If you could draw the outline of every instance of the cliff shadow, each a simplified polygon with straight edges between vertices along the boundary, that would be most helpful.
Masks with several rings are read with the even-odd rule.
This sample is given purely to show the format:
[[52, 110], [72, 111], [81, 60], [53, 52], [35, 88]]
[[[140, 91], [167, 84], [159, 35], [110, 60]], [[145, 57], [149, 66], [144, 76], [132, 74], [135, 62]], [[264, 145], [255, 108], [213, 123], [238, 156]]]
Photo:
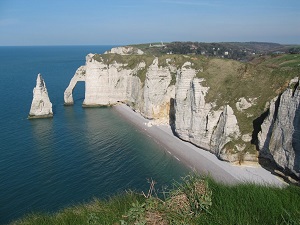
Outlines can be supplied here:
[[[300, 175], [300, 101], [295, 112], [295, 116], [293, 122], [294, 131], [292, 137], [292, 146], [295, 153], [294, 164], [294, 171], [298, 172]], [[292, 96], [295, 97], [296, 92], [299, 92], [299, 88], [300, 82], [298, 81], [294, 87]], [[300, 178], [298, 178], [299, 179], [300, 181]]]
[[266, 118], [268, 117], [270, 113], [270, 109], [268, 109], [264, 112], [257, 118], [253, 121], [253, 130], [252, 135], [251, 144], [255, 145], [258, 152], [258, 162], [263, 168], [267, 170], [273, 174], [276, 174], [275, 170], [279, 169], [275, 162], [275, 161], [272, 155], [269, 150], [269, 144], [272, 134], [274, 123], [276, 119], [280, 100], [280, 96], [279, 96], [275, 103], [275, 111], [273, 115], [272, 122], [272, 123], [267, 133], [266, 138], [266, 139], [262, 148], [263, 149], [259, 149], [259, 145], [258, 136], [259, 132], [261, 132], [261, 127]]
[[257, 118], [253, 120], [253, 130], [252, 135], [251, 144], [254, 144], [256, 146], [256, 150], [259, 151], [258, 140], [258, 134], [261, 130], [261, 126], [262, 124], [269, 114], [270, 109], [269, 111], [269, 109], [263, 113]]
[[77, 103], [83, 104], [83, 102], [85, 98], [85, 82], [83, 81], [78, 81], [76, 85], [73, 89], [72, 92], [74, 104], [79, 104]]
[[269, 147], [269, 143], [272, 135], [274, 124], [276, 120], [278, 114], [278, 110], [280, 103], [281, 95], [283, 94], [280, 94], [276, 100], [275, 103], [274, 115], [273, 113], [272, 118], [271, 124], [267, 133], [263, 148], [261, 149], [259, 149], [258, 140], [258, 134], [261, 130], [261, 127], [265, 119], [269, 116], [270, 112], [270, 109], [268, 109], [264, 112], [257, 118], [254, 120], [253, 121], [253, 128], [251, 144], [252, 144], [256, 145], [256, 149], [261, 152], [264, 151], [268, 153], [270, 156]]
[[295, 152], [294, 164], [294, 168], [293, 168], [296, 172], [300, 173], [300, 102], [295, 113], [295, 116], [293, 122], [294, 131], [292, 137], [292, 145], [293, 149]]
[[[297, 183], [298, 178], [289, 171], [288, 170], [277, 165], [271, 152], [270, 153], [269, 145], [272, 137], [274, 126], [278, 116], [278, 110], [280, 105], [281, 95], [283, 94], [280, 94], [275, 102], [275, 106], [274, 113], [271, 119], [271, 124], [267, 133], [266, 138], [262, 147], [263, 148], [259, 150], [258, 135], [261, 130], [261, 127], [264, 121], [270, 114], [270, 109], [267, 110], [254, 120], [253, 121], [253, 128], [251, 144], [254, 144], [259, 154], [258, 158], [258, 162], [263, 168], [267, 170], [273, 174], [282, 178], [285, 182], [290, 183]], [[294, 121], [294, 126], [295, 130], [293, 134], [292, 142], [293, 148], [295, 152], [295, 157], [294, 170], [300, 172], [300, 130], [296, 127], [300, 128], [300, 107], [298, 107]]]
[[175, 130], [175, 117], [176, 119], [175, 110], [175, 100], [174, 98], [170, 98], [170, 103], [169, 118], [169, 124], [171, 128], [172, 132], [174, 136], [177, 136]]

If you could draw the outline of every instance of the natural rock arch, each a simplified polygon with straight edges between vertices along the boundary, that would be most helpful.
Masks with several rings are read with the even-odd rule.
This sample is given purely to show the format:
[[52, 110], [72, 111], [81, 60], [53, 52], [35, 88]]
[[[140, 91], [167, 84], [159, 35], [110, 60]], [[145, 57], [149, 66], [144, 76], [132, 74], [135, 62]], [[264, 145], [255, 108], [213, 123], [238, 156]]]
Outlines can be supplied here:
[[85, 81], [86, 75], [85, 77], [86, 71], [86, 67], [84, 66], [82, 66], [77, 69], [75, 74], [72, 78], [69, 84], [64, 93], [64, 104], [67, 105], [72, 105], [74, 104], [73, 95], [73, 91], [77, 83], [77, 82], [82, 81], [86, 82]]

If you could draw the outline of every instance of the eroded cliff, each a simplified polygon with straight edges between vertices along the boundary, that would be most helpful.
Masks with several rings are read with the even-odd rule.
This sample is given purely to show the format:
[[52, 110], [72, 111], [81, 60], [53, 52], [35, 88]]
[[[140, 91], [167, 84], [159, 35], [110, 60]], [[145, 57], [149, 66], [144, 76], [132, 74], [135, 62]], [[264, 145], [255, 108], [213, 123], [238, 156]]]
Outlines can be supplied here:
[[292, 173], [299, 177], [300, 177], [300, 99], [299, 78], [297, 77], [290, 82], [289, 86], [282, 94], [275, 98], [270, 102], [270, 106], [268, 110], [268, 114], [261, 127], [261, 130], [258, 135], [260, 153], [262, 157], [268, 158], [276, 163], [276, 164], [287, 172]]
[[[95, 54], [89, 54], [86, 58], [86, 64], [78, 69], [65, 92], [65, 104], [73, 104], [72, 91], [77, 81], [85, 81], [85, 93], [84, 106], [94, 106], [113, 105], [119, 102], [125, 103], [150, 120], [152, 124], [170, 124], [174, 132], [179, 138], [188, 141], [217, 155], [220, 159], [228, 161], [257, 161], [258, 152], [255, 143], [260, 139], [261, 156], [267, 157], [269, 153], [265, 149], [277, 148], [278, 144], [284, 146], [282, 151], [287, 152], [291, 145], [298, 152], [299, 144], [282, 145], [285, 131], [277, 132], [270, 136], [269, 130], [280, 130], [283, 123], [273, 119], [274, 115], [270, 115], [263, 124], [259, 124], [254, 127], [254, 123], [264, 110], [266, 102], [271, 101], [270, 112], [276, 111], [276, 115], [281, 115], [280, 111], [273, 110], [276, 100], [270, 100], [282, 92], [281, 99], [286, 95], [286, 99], [290, 98], [291, 92], [283, 92], [287, 86], [287, 81], [291, 79], [294, 69], [283, 65], [274, 68], [272, 59], [265, 58], [251, 63], [243, 63], [231, 60], [227, 60], [197, 56], [175, 55], [165, 55], [157, 56], [142, 54], [138, 51], [126, 48], [126, 56], [123, 49], [113, 50], [118, 54], [107, 52], [103, 55]], [[295, 110], [295, 114], [288, 112], [290, 124], [295, 124], [299, 119]], [[277, 59], [276, 63], [280, 63], [280, 60], [287, 62], [285, 57]], [[296, 88], [292, 95], [297, 96], [299, 92]], [[299, 160], [299, 156], [295, 154], [295, 161]], [[297, 101], [293, 100], [291, 104], [297, 105]], [[268, 141], [272, 137], [275, 141]], [[272, 156], [276, 154], [270, 150]], [[259, 135], [257, 130], [262, 130]], [[290, 169], [294, 174], [295, 170]], [[293, 117], [296, 121], [292, 122]]]

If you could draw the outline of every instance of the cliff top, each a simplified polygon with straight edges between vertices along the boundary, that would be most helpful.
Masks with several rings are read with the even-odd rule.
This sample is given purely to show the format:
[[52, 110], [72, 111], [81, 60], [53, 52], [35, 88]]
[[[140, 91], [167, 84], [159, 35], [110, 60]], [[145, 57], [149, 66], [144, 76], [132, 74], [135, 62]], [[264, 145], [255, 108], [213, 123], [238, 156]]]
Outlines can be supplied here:
[[135, 47], [141, 49], [144, 53], [149, 54], [155, 55], [168, 54], [187, 54], [209, 56], [232, 59], [242, 61], [250, 61], [258, 55], [285, 54], [289, 53], [298, 54], [300, 53], [300, 45], [284, 45], [276, 43], [260, 42], [224, 42], [214, 43], [192, 42], [172, 42], [170, 43], [158, 43], [146, 44], [132, 45]]
[[[158, 67], [172, 67], [177, 69], [181, 69], [185, 62], [191, 62], [190, 68], [194, 69], [197, 77], [206, 79], [201, 84], [210, 88], [206, 96], [206, 101], [214, 104], [216, 110], [225, 104], [229, 104], [233, 109], [238, 119], [242, 133], [251, 133], [252, 129], [252, 121], [267, 109], [266, 103], [279, 94], [288, 87], [290, 79], [300, 75], [300, 54], [277, 54], [257, 56], [248, 62], [243, 62], [229, 59], [213, 57], [208, 57], [201, 55], [167, 54], [162, 54], [158, 56]], [[141, 62], [145, 62], [145, 67], [138, 69], [135, 75], [138, 76], [143, 83], [146, 78], [147, 69], [153, 62], [156, 56], [150, 54], [136, 55], [102, 54], [104, 55], [94, 54], [93, 59], [108, 65], [118, 63], [124, 68], [134, 70]], [[176, 71], [174, 72], [170, 69], [172, 77], [171, 85], [176, 83]]]

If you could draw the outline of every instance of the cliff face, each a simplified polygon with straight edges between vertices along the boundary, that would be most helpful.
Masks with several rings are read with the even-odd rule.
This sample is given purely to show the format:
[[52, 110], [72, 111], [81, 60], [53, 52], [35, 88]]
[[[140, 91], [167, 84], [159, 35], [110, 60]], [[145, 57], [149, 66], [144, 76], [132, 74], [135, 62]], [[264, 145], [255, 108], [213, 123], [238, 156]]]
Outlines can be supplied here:
[[[214, 109], [214, 103], [206, 103], [205, 98], [209, 88], [202, 85], [203, 79], [196, 77], [197, 70], [193, 69], [191, 62], [186, 62], [180, 67], [176, 66], [170, 59], [164, 59], [161, 63], [157, 57], [152, 59], [150, 64], [146, 65], [146, 60], [142, 60], [129, 68], [128, 62], [121, 63], [113, 60], [108, 63], [102, 54], [96, 58], [94, 54], [89, 54], [86, 58], [86, 64], [78, 69], [65, 92], [65, 104], [73, 104], [72, 93], [73, 89], [78, 81], [85, 81], [85, 98], [83, 104], [85, 106], [93, 106], [112, 105], [121, 102], [128, 104], [136, 111], [140, 113], [145, 117], [152, 120], [156, 124], [168, 124], [172, 123], [175, 133], [182, 139], [193, 143], [212, 152], [223, 160], [234, 161], [238, 160], [236, 148], [234, 146], [226, 147], [227, 143], [240, 137], [240, 133], [236, 118], [232, 109], [229, 105], [224, 105], [218, 109]], [[142, 83], [141, 71], [144, 71], [145, 77]], [[176, 82], [174, 86], [173, 83], [176, 75]], [[170, 117], [171, 113], [176, 118]]]
[[195, 77], [196, 73], [195, 69], [190, 68], [191, 63], [187, 62], [183, 66], [177, 77], [175, 103], [175, 133], [182, 139], [191, 142], [216, 154], [220, 158], [229, 161], [237, 161], [238, 157], [234, 153], [236, 152], [229, 152], [225, 146], [228, 143], [232, 140], [239, 138], [240, 133], [236, 118], [231, 107], [227, 105], [218, 109], [214, 109], [214, 103], [206, 103], [205, 98], [209, 88], [202, 85], [203, 79], [197, 78]]
[[78, 81], [85, 81], [85, 98], [83, 104], [85, 106], [95, 106], [110, 105], [115, 104], [118, 102], [124, 102], [128, 101], [132, 102], [136, 102], [140, 95], [142, 90], [141, 83], [139, 79], [134, 75], [136, 71], [144, 66], [142, 62], [135, 70], [125, 69], [123, 64], [116, 63], [110, 64], [106, 64], [98, 61], [93, 58], [94, 54], [89, 54], [86, 58], [86, 65], [82, 66], [77, 70], [75, 74], [71, 80], [69, 85], [64, 93], [64, 100], [66, 105], [71, 105], [74, 103], [73, 100], [72, 93]]
[[[93, 54], [89, 54], [86, 58], [86, 65], [79, 68], [72, 79], [64, 94], [64, 100], [66, 105], [73, 104], [72, 92], [75, 86], [78, 81], [85, 81], [85, 97], [83, 105], [87, 107], [98, 106], [113, 105], [119, 102], [126, 103], [139, 112], [146, 118], [153, 119], [160, 123], [168, 123], [170, 104], [170, 99], [174, 97], [174, 86], [170, 86], [171, 76], [169, 68], [158, 66], [158, 59], [155, 57], [152, 63], [147, 69], [144, 61], [139, 62], [135, 67], [129, 68], [127, 63], [118, 63], [114, 61], [108, 64], [102, 58], [95, 60]], [[144, 85], [141, 81], [137, 74], [142, 70], [146, 70]]]
[[110, 50], [105, 52], [104, 54], [108, 54], [110, 53], [122, 55], [130, 55], [134, 54], [141, 55], [145, 53], [141, 50], [137, 48], [130, 46], [123, 46], [121, 47], [117, 47], [113, 48]]
[[[102, 55], [90, 54], [86, 57], [86, 64], [78, 69], [65, 92], [65, 104], [73, 104], [72, 91], [78, 81], [85, 81], [85, 93], [84, 106], [92, 106], [113, 105], [119, 102], [125, 103], [155, 124], [170, 124], [175, 134], [179, 137], [211, 152], [221, 159], [228, 161], [257, 161], [258, 150], [260, 156], [274, 160], [279, 166], [299, 176], [299, 95], [298, 80], [294, 79], [286, 91], [284, 83], [289, 80], [289, 76], [282, 76], [283, 71], [291, 71], [291, 68], [280, 68], [276, 72], [273, 66], [268, 68], [265, 61], [262, 65], [246, 64], [231, 60], [211, 59], [203, 57], [176, 55], [165, 55], [158, 57], [140, 53], [132, 48], [112, 50], [121, 54], [106, 53]], [[283, 91], [281, 96], [274, 99], [270, 102], [269, 115], [254, 128], [254, 123], [261, 113], [265, 103]], [[252, 144], [258, 140], [258, 149]], [[287, 57], [281, 59], [286, 62]]]
[[158, 121], [161, 123], [168, 123], [169, 121], [170, 102], [173, 97], [174, 99], [174, 86], [170, 84], [172, 78], [171, 73], [169, 67], [158, 66], [158, 58], [155, 58], [152, 64], [147, 69], [146, 77], [143, 94], [143, 99], [141, 99], [142, 107], [141, 113], [144, 117]]
[[75, 74], [72, 78], [69, 84], [64, 93], [64, 104], [67, 105], [72, 105], [74, 104], [73, 97], [72, 92], [73, 94], [73, 89], [74, 89], [77, 83], [77, 82], [81, 81], [85, 81], [86, 66], [82, 66], [78, 68]]
[[42, 118], [53, 117], [52, 107], [52, 103], [50, 101], [45, 83], [41, 75], [42, 74], [38, 74], [36, 82], [36, 86], [33, 90], [33, 98], [29, 114], [29, 118]]
[[286, 171], [294, 174], [300, 178], [300, 95], [299, 82], [298, 78], [294, 78], [290, 83], [288, 88], [279, 96], [273, 99], [270, 104], [268, 116], [265, 119], [261, 127], [261, 130], [258, 135], [260, 153], [262, 157], [268, 158], [275, 162], [280, 167]]
[[131, 97], [135, 99], [141, 88], [137, 80], [133, 78], [134, 70], [124, 68], [125, 65], [115, 62], [111, 64], [106, 64], [100, 61], [100, 62], [93, 59], [93, 55], [88, 55], [86, 62], [86, 73], [85, 84], [86, 88], [84, 104], [85, 106], [102, 105], [110, 105], [115, 104], [118, 102], [126, 102], [127, 98]]

